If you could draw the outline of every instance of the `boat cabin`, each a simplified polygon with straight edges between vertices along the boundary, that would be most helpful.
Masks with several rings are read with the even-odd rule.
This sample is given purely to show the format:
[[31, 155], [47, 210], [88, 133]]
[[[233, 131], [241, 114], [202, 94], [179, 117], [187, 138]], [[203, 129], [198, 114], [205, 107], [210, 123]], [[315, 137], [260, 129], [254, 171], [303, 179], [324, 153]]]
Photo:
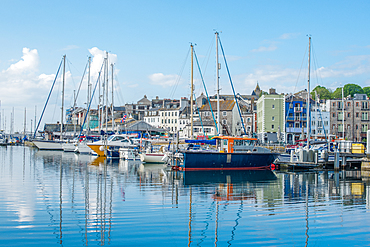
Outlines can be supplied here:
[[256, 146], [257, 140], [259, 139], [255, 138], [240, 137], [220, 136], [216, 136], [211, 139], [217, 139], [216, 144], [217, 148], [220, 152], [235, 153], [249, 152], [264, 153], [269, 153], [271, 152], [268, 148], [260, 147]]
[[253, 151], [255, 145], [257, 141], [257, 138], [236, 137], [224, 136], [217, 136], [212, 138], [217, 140], [216, 143], [217, 147], [220, 152], [225, 152], [229, 153], [240, 152]]

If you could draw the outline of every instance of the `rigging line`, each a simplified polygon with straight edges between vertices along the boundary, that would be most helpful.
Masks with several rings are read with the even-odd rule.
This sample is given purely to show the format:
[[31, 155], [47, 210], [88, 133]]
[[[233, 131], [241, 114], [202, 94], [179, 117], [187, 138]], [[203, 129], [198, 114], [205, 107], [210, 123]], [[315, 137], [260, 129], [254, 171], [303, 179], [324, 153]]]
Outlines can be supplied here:
[[57, 90], [57, 95], [55, 99], [54, 109], [52, 118], [52, 122], [54, 122], [54, 117], [56, 112], [56, 108], [58, 104], [60, 89], [60, 85], [62, 84], [62, 80], [64, 79], [60, 78], [61, 81], [59, 85], [59, 83], [57, 84], [57, 88], [56, 92]]
[[225, 64], [228, 74], [230, 82], [234, 95], [235, 100], [237, 105], [238, 110], [241, 121], [244, 131], [245, 134], [247, 134], [244, 124], [243, 118], [242, 117], [241, 112], [237, 98], [235, 92], [231, 77], [229, 69], [227, 63], [223, 48], [220, 38], [218, 38], [220, 45], [222, 53], [224, 58]]
[[[71, 74], [71, 79], [73, 83], [73, 88], [77, 87], [75, 86], [75, 82], [72, 75], [71, 71], [72, 71], [70, 67], [70, 64], [72, 64], [67, 58], [67, 62], [69, 63], [67, 63], [69, 70], [69, 71]], [[73, 102], [74, 101], [73, 97], [73, 93], [71, 96], [70, 102]]]
[[[313, 46], [313, 42], [311, 40], [311, 48], [313, 57], [313, 61], [316, 66], [316, 68], [317, 68], [315, 72], [317, 75], [317, 82], [320, 78], [321, 82], [321, 85], [325, 85], [324, 84], [323, 80], [320, 74], [319, 66], [317, 61], [317, 57]], [[319, 81], [318, 84], [319, 86]]]
[[295, 92], [297, 88], [297, 86], [299, 79], [302, 69], [306, 53], [307, 53], [308, 45], [309, 44], [307, 44], [303, 59], [302, 60], [301, 65], [297, 79], [294, 89], [293, 93], [294, 92]]
[[117, 83], [116, 82], [118, 94], [118, 96], [122, 97], [121, 98], [121, 105], [124, 105], [124, 99], [120, 85], [117, 75], [115, 75], [115, 79]]
[[[195, 101], [196, 105], [196, 111], [197, 111], [199, 116], [202, 129], [203, 135], [204, 136], [205, 136], [204, 127], [203, 126], [202, 117], [199, 111], [199, 107], [197, 103], [197, 101]], [[195, 99], [195, 95], [194, 93], [194, 97]]]
[[189, 56], [190, 51], [190, 47], [189, 47], [186, 57], [181, 68], [180, 67], [180, 72], [177, 77], [176, 80], [175, 84], [174, 85], [171, 90], [170, 94], [170, 98], [172, 98], [174, 95], [181, 78], [186, 64], [187, 60]]
[[[105, 59], [102, 64], [101, 69], [99, 72], [96, 84], [95, 85], [91, 98], [88, 106], [87, 113], [89, 112], [92, 100], [96, 90], [100, 77], [103, 67], [103, 66], [105, 62]], [[81, 126], [80, 132], [78, 136], [79, 137], [81, 136], [83, 129], [84, 123], [85, 125], [86, 119], [88, 114], [85, 114], [85, 117], [82, 125]]]
[[63, 59], [62, 59], [58, 69], [53, 83], [50, 91], [45, 104], [42, 112], [38, 123], [34, 133], [34, 139], [36, 136], [36, 134], [40, 124], [45, 111], [45, 109], [49, 100], [51, 94], [57, 78], [63, 61]]
[[214, 114], [210, 100], [204, 81], [201, 71], [198, 61], [195, 51], [195, 49], [193, 49], [194, 55], [195, 58], [198, 66], [199, 71], [204, 88], [207, 98], [210, 108], [211, 112], [215, 125], [217, 133], [218, 133], [218, 129], [217, 124], [215, 119]]
[[88, 66], [89, 62], [87, 62], [84, 70], [83, 75], [81, 79], [81, 81], [78, 88], [74, 101], [73, 107], [77, 106], [76, 105], [76, 102], [79, 94], [82, 83], [84, 79], [85, 74]]

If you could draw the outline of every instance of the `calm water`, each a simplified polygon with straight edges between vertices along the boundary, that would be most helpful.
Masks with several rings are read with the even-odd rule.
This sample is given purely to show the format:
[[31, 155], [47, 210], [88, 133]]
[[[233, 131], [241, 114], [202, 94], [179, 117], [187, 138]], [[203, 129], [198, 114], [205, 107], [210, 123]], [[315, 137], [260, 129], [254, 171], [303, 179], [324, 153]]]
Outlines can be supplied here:
[[277, 172], [263, 171], [231, 172], [175, 172], [165, 169], [160, 165], [143, 165], [137, 162], [94, 160], [94, 157], [54, 151], [41, 151], [27, 147], [0, 147], [0, 246], [96, 246], [100, 245], [117, 246], [316, 246], [364, 246], [370, 244], [370, 194], [369, 182], [358, 172]]

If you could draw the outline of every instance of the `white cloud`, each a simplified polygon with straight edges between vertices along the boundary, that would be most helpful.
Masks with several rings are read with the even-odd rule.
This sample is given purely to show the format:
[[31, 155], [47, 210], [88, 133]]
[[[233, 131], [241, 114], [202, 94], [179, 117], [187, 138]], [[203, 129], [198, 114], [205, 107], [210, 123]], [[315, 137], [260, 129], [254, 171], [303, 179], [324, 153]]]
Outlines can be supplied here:
[[66, 51], [80, 48], [76, 45], [69, 45], [62, 49], [62, 50]]
[[279, 38], [280, 39], [286, 40], [287, 39], [291, 39], [295, 38], [301, 34], [299, 33], [286, 33], [282, 34]]
[[[89, 49], [90, 54], [93, 56], [91, 64], [91, 77], [95, 80], [96, 80], [100, 71], [102, 67], [103, 62], [106, 57], [106, 51], [101, 50], [96, 47], [92, 47], [94, 48]], [[115, 64], [117, 61], [117, 56], [116, 54], [108, 53], [108, 61], [109, 65], [111, 64]], [[120, 71], [116, 70], [113, 72], [116, 74]]]
[[159, 85], [163, 87], [167, 87], [175, 85], [177, 82], [177, 80], [178, 76], [173, 74], [171, 75], [165, 75], [162, 73], [155, 73], [153, 74], [148, 76], [151, 82], [150, 83], [155, 85]]
[[251, 50], [251, 52], [266, 52], [273, 51], [277, 49], [277, 46], [273, 45], [269, 45], [271, 46], [262, 46], [256, 49]]
[[23, 48], [22, 52], [23, 52], [22, 60], [20, 60], [17, 62], [11, 65], [6, 71], [6, 72], [11, 73], [21, 73], [33, 71], [37, 69], [39, 64], [39, 58], [38, 53], [36, 49], [31, 50], [28, 48]]

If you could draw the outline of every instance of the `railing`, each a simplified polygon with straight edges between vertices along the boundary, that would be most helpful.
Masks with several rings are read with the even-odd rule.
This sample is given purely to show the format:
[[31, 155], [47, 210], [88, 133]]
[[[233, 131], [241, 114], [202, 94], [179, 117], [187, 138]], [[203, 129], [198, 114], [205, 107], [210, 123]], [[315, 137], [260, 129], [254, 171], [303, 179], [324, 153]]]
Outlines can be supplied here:
[[[286, 132], [289, 133], [302, 133], [302, 128], [300, 127], [288, 127], [287, 129], [286, 127]], [[303, 128], [303, 132], [305, 133], [307, 132], [306, 129], [308, 128]]]

